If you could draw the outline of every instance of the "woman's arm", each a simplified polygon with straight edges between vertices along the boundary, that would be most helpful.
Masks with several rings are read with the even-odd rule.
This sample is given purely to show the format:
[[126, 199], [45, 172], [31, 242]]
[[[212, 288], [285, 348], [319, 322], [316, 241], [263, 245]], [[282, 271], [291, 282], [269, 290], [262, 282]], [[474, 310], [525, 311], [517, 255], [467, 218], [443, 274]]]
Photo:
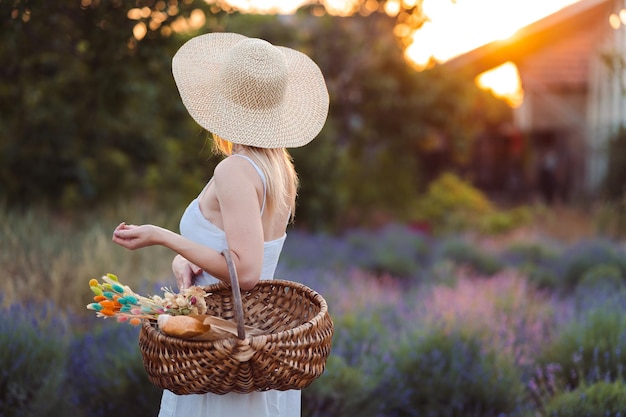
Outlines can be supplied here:
[[[250, 171], [248, 162], [239, 158], [226, 158], [215, 170], [214, 181], [225, 233], [229, 249], [238, 272], [239, 283], [242, 289], [252, 289], [259, 280], [263, 261], [263, 231], [260, 214], [260, 207], [254, 181], [258, 176], [254, 169]], [[161, 245], [167, 247], [208, 273], [225, 282], [230, 282], [226, 261], [219, 252], [190, 240], [169, 230], [153, 225], [144, 225], [138, 226], [121, 223], [114, 231], [113, 242], [132, 250], [154, 245]]]

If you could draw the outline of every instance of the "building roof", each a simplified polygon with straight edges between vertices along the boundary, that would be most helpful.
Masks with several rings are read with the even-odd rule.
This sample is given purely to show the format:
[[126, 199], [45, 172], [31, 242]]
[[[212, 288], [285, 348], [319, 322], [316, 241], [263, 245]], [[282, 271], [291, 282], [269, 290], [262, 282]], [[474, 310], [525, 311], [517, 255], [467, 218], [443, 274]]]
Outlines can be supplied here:
[[580, 34], [597, 26], [597, 22], [605, 22], [608, 27], [608, 17], [613, 11], [613, 0], [581, 0], [519, 30], [508, 39], [491, 42], [452, 59], [442, 65], [455, 70], [463, 70], [472, 75], [476, 75], [509, 61], [519, 62], [530, 55], [545, 53], [550, 50], [550, 46], [560, 43], [566, 40], [572, 40], [576, 43], [587, 48], [594, 47], [590, 42], [580, 39]]

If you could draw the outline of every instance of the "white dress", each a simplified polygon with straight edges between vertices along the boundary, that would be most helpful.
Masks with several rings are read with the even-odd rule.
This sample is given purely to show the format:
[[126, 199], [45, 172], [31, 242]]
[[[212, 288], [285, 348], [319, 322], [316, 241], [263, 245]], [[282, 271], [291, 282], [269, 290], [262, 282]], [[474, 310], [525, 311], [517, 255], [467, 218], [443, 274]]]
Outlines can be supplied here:
[[[220, 395], [210, 393], [197, 395], [177, 395], [165, 389], [162, 399], [159, 417], [299, 417], [301, 413], [301, 394], [300, 390], [254, 392], [247, 394], [231, 393]], [[200, 210], [197, 197], [190, 204], [185, 211], [181, 219], [180, 226], [181, 235], [216, 250], [220, 252], [227, 248], [225, 233], [205, 218]], [[261, 279], [273, 279], [274, 274], [286, 235], [281, 238], [264, 243], [264, 255]], [[218, 282], [216, 278], [204, 272], [196, 281], [196, 285], [209, 285]], [[265, 188], [266, 182], [263, 173], [251, 159], [241, 155], [236, 155], [244, 158], [251, 162], [261, 177]], [[261, 212], [262, 214], [265, 204], [265, 189]]]

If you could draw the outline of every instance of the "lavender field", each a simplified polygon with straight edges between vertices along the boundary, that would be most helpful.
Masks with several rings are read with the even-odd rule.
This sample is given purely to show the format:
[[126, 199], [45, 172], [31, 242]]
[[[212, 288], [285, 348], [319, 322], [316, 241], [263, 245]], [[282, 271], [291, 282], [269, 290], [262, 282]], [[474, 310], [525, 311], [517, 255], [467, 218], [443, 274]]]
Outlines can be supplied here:
[[[352, 230], [337, 236], [290, 231], [276, 277], [302, 282], [326, 297], [336, 329], [326, 373], [303, 392], [303, 416], [416, 416], [437, 417], [626, 416], [626, 388], [622, 380], [626, 358], [626, 258], [622, 242], [592, 235], [570, 242], [535, 233], [505, 239], [463, 234], [434, 237], [404, 226], [391, 224], [376, 230]], [[3, 212], [3, 244], [0, 259], [5, 276], [2, 285], [0, 416], [100, 416], [111, 415], [155, 416], [161, 392], [147, 381], [137, 346], [137, 328], [96, 318], [83, 307], [91, 300], [87, 280], [111, 271], [139, 292], [156, 294], [163, 285], [172, 286], [169, 265], [171, 254], [157, 250], [128, 254], [110, 245], [107, 219], [76, 228], [33, 213], [25, 217]]]

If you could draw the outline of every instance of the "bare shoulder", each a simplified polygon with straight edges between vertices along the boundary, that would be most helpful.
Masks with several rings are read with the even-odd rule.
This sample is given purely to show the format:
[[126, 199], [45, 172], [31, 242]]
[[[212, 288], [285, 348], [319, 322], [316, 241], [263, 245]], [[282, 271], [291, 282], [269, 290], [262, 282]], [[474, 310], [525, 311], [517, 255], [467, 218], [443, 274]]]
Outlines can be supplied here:
[[241, 182], [247, 182], [256, 185], [258, 175], [255, 169], [248, 161], [243, 158], [235, 157], [228, 157], [219, 162], [214, 171], [214, 180], [219, 184], [232, 184], [234, 183], [241, 184]]

